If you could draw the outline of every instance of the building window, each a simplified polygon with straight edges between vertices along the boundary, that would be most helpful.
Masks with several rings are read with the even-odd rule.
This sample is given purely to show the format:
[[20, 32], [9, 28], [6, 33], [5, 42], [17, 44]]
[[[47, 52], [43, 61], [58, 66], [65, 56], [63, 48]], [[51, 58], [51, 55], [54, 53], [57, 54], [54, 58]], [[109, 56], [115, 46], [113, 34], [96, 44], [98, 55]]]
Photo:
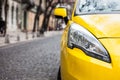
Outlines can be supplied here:
[[14, 19], [14, 6], [12, 4], [12, 14], [11, 15], [12, 19], [11, 20], [13, 25], [13, 19], [14, 21], [13, 17]]
[[17, 6], [16, 11], [16, 15], [17, 25], [18, 23], [18, 11], [19, 11]]

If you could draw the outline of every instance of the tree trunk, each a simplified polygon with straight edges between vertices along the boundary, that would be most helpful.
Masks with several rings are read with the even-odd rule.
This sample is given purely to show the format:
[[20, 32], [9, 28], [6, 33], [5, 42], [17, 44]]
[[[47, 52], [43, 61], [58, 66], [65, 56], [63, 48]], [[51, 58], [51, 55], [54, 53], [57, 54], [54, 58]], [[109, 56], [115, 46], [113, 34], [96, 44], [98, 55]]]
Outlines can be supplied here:
[[47, 14], [46, 26], [46, 30], [48, 28], [51, 15], [52, 12], [54, 8], [51, 8], [51, 9], [48, 15]]
[[48, 15], [48, 19], [46, 21], [46, 29], [47, 29], [49, 25], [50, 17], [52, 15]]
[[44, 13], [44, 19], [42, 23], [42, 26], [40, 30], [40, 34], [44, 34], [45, 30], [46, 32], [49, 25], [49, 22], [51, 14], [54, 8], [53, 6], [49, 12], [48, 14], [47, 10], [48, 12], [47, 8], [46, 11]]
[[36, 30], [36, 25], [37, 19], [37, 15], [35, 15], [33, 28], [32, 32], [35, 32]]
[[55, 0], [45, 0], [45, 6], [44, 17], [41, 28], [39, 32], [41, 33], [39, 34], [44, 34], [44, 33], [47, 29], [49, 25], [49, 22], [51, 14], [53, 10], [56, 6], [59, 2], [60, 4], [60, 0], [59, 0], [56, 2], [53, 1]]
[[33, 34], [37, 29], [38, 31], [39, 25], [39, 16], [37, 14], [34, 19], [34, 21], [33, 32], [32, 30]]
[[47, 20], [46, 11], [44, 14], [44, 19], [43, 19], [40, 31], [40, 34], [44, 34], [44, 33], [46, 30], [46, 18]]
[[[39, 7], [38, 5], [37, 10], [34, 20], [33, 31], [32, 29], [33, 33], [36, 31], [36, 24], [38, 29], [39, 25], [39, 17], [42, 12], [41, 8], [42, 9], [41, 7], [42, 1], [43, 0], [39, 0]], [[38, 21], [38, 25], [37, 23]]]

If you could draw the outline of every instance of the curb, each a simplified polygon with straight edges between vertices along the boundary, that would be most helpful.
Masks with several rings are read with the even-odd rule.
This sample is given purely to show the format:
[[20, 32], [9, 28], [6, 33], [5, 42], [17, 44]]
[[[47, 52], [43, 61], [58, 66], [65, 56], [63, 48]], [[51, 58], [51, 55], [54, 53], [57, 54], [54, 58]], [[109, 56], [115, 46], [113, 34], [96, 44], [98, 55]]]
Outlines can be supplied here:
[[23, 33], [20, 37], [20, 39], [18, 42], [18, 36], [16, 35], [10, 35], [10, 37], [9, 41], [10, 39], [9, 43], [5, 43], [5, 37], [0, 37], [0, 48], [10, 45], [24, 42], [27, 42], [39, 39], [43, 39], [49, 37], [50, 37], [61, 34], [64, 32], [62, 31], [47, 31], [47, 33], [46, 31], [44, 35], [39, 37], [35, 36], [34, 37], [33, 39], [33, 34], [32, 33], [28, 33], [28, 37], [29, 35], [28, 39], [26, 39], [26, 35], [24, 34], [23, 36]]

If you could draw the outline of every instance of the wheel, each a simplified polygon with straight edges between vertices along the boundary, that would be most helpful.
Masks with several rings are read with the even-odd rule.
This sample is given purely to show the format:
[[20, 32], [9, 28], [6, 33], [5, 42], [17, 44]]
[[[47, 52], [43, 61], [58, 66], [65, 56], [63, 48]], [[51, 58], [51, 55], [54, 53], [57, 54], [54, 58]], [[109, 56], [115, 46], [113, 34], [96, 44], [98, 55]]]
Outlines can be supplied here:
[[61, 74], [60, 69], [59, 67], [57, 78], [57, 80], [61, 80]]

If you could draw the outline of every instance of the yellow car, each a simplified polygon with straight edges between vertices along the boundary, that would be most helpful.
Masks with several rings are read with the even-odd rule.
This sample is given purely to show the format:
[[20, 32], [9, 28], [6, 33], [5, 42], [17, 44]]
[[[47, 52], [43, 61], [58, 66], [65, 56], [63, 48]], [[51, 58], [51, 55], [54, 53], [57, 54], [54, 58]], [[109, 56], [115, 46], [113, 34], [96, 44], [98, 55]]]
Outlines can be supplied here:
[[57, 8], [54, 10], [54, 15], [60, 18], [64, 18], [65, 21], [67, 25], [64, 31], [61, 42], [61, 60], [60, 69], [58, 75], [58, 80], [120, 80], [120, 0], [77, 0], [75, 4], [75, 5], [71, 19], [68, 19], [67, 10], [64, 8], [63, 7]]

